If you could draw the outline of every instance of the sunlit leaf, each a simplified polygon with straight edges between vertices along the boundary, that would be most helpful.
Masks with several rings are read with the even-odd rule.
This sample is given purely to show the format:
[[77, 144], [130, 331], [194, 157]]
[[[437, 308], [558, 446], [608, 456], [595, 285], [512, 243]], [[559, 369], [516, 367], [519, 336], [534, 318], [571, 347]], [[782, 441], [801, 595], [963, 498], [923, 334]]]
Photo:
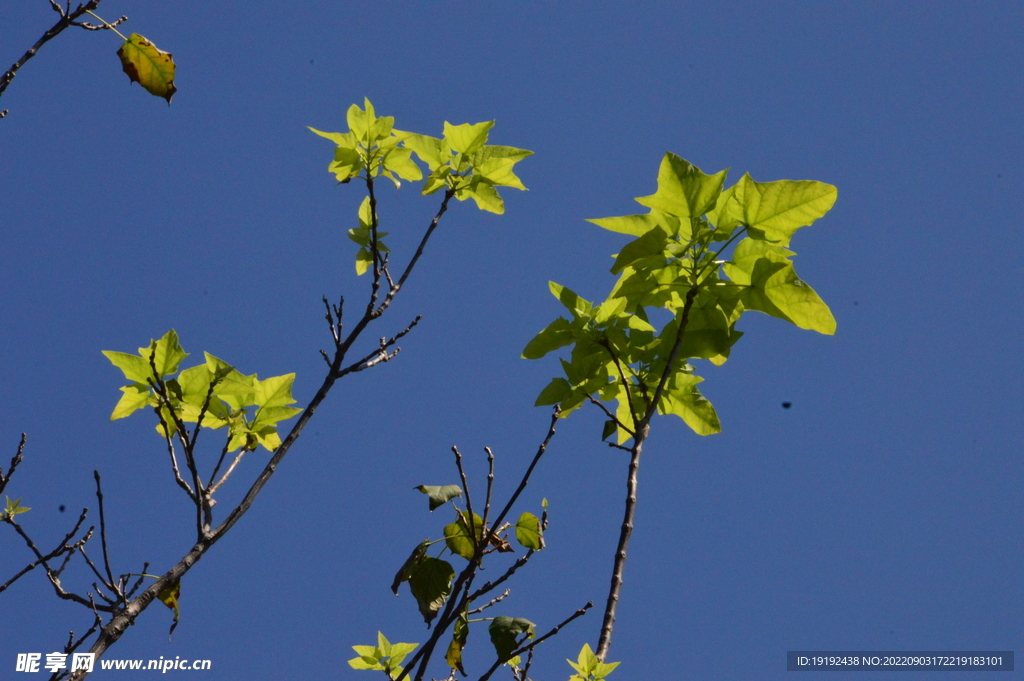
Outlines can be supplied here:
[[464, 515], [460, 511], [457, 515], [456, 521], [446, 526], [443, 531], [446, 539], [446, 545], [453, 553], [469, 560], [474, 557], [476, 546], [483, 537], [483, 521], [478, 514], [472, 513], [473, 528], [471, 533]]
[[658, 177], [658, 191], [652, 195], [635, 199], [643, 205], [681, 217], [699, 217], [713, 208], [720, 193], [728, 170], [711, 175], [706, 175], [696, 166], [672, 153], [666, 153], [660, 167]]
[[525, 548], [535, 550], [539, 550], [544, 548], [544, 541], [539, 519], [534, 515], [525, 511], [519, 518], [516, 524], [515, 534], [518, 542]]

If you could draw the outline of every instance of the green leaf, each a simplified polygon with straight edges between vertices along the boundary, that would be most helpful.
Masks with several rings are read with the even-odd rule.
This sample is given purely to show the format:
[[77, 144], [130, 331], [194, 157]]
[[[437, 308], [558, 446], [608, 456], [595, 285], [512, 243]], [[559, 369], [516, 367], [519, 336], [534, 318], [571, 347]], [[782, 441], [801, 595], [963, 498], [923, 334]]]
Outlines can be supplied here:
[[459, 512], [455, 522], [445, 526], [444, 531], [447, 547], [455, 554], [469, 560], [474, 557], [476, 545], [481, 541], [483, 534], [483, 519], [475, 513], [472, 514], [473, 526], [471, 533], [463, 513]]
[[415, 548], [396, 574], [392, 583], [391, 588], [392, 592], [397, 596], [401, 583], [408, 581], [412, 567], [418, 560], [424, 556], [431, 543], [429, 539], [422, 542]]
[[571, 397], [573, 392], [572, 387], [565, 378], [555, 377], [541, 392], [537, 398], [534, 406], [540, 406], [551, 405], [563, 402]]
[[658, 191], [652, 195], [635, 199], [641, 204], [680, 217], [699, 217], [712, 209], [715, 205], [728, 171], [724, 170], [714, 175], [706, 175], [698, 167], [671, 153], [666, 153], [659, 170], [658, 181]]
[[720, 421], [712, 405], [699, 391], [696, 386], [704, 380], [697, 376], [676, 371], [670, 378], [658, 406], [659, 413], [678, 415], [697, 435], [707, 435], [719, 433], [721, 429]]
[[429, 496], [429, 501], [430, 511], [432, 511], [448, 502], [450, 499], [462, 496], [462, 489], [457, 485], [433, 486], [427, 485], [420, 485], [413, 488]]
[[352, 149], [354, 149], [359, 143], [355, 135], [350, 132], [346, 133], [338, 133], [324, 132], [311, 127], [307, 126], [309, 130], [320, 136], [335, 142], [336, 145]]
[[335, 155], [333, 160], [328, 167], [328, 172], [334, 173], [339, 183], [347, 183], [353, 178], [358, 176], [365, 167], [364, 155], [357, 149], [338, 146], [335, 151]]
[[351, 131], [359, 138], [363, 140], [367, 138], [371, 124], [375, 122], [376, 116], [372, 105], [368, 99], [364, 98], [365, 110], [359, 108], [357, 104], [352, 104], [347, 111], [347, 122]]
[[788, 256], [795, 255], [792, 251], [765, 241], [748, 238], [738, 244], [731, 262], [725, 265], [724, 272], [735, 283], [746, 286], [739, 296], [745, 308], [762, 312], [792, 322], [798, 327], [832, 335], [836, 329], [836, 322], [829, 308], [813, 289], [798, 277]]
[[657, 226], [657, 220], [655, 216], [649, 213], [642, 215], [634, 215], [593, 219], [586, 220], [603, 228], [611, 231], [639, 237]]
[[602, 432], [602, 441], [605, 440], [616, 432], [617, 428], [617, 421], [609, 419], [605, 421]]
[[578, 661], [574, 663], [570, 660], [566, 660], [578, 673], [569, 679], [569, 681], [600, 681], [608, 675], [620, 664], [619, 662], [609, 663], [602, 663], [593, 652], [588, 643], [584, 645], [578, 657]]
[[540, 332], [527, 344], [521, 356], [527, 359], [538, 359], [551, 352], [572, 343], [573, 335], [570, 323], [564, 317], [559, 317]]
[[122, 64], [123, 69], [132, 82], [137, 82], [151, 94], [166, 99], [169, 105], [177, 88], [174, 84], [176, 66], [170, 53], [159, 50], [151, 41], [133, 32], [117, 52]]
[[148, 364], [155, 351], [154, 362], [158, 376], [163, 377], [177, 372], [179, 364], [189, 354], [184, 352], [180, 344], [175, 330], [171, 329], [161, 339], [151, 342], [148, 347], [139, 348], [139, 353]]
[[614, 275], [620, 272], [626, 267], [632, 265], [639, 260], [655, 256], [662, 256], [669, 240], [668, 234], [659, 227], [654, 227], [640, 237], [624, 246], [618, 255], [611, 271]]
[[574, 318], [589, 317], [593, 308], [592, 303], [582, 298], [566, 287], [560, 285], [553, 281], [549, 281], [549, 288], [552, 294], [569, 310], [573, 313]]
[[501, 197], [497, 191], [492, 185], [475, 177], [467, 186], [456, 190], [455, 197], [461, 201], [472, 198], [479, 209], [498, 214], [504, 214], [504, 204]]
[[534, 515], [525, 511], [517, 521], [515, 533], [517, 541], [525, 548], [535, 550], [540, 550], [544, 548], [543, 532], [540, 526], [540, 520]]
[[838, 191], [835, 186], [815, 181], [799, 181], [785, 180], [763, 183], [754, 182], [746, 173], [734, 188], [734, 196], [743, 215], [742, 222], [749, 227], [751, 236], [777, 242], [782, 246], [788, 246], [792, 235], [798, 228], [809, 225], [827, 213], [835, 203]]
[[446, 162], [442, 158], [441, 150], [442, 140], [429, 136], [413, 133], [398, 133], [402, 138], [403, 144], [410, 149], [423, 161], [427, 164], [431, 171], [436, 171]]
[[27, 512], [31, 510], [31, 508], [20, 506], [21, 498], [11, 501], [9, 497], [6, 497], [6, 505], [2, 513], [0, 513], [0, 518], [9, 519], [19, 514]]
[[413, 595], [417, 602], [419, 610], [425, 621], [429, 625], [450, 594], [455, 571], [448, 562], [425, 555], [417, 559], [410, 568], [408, 581]]
[[376, 670], [383, 671], [392, 678], [402, 673], [401, 661], [419, 645], [414, 643], [390, 643], [382, 633], [378, 631], [378, 646], [351, 646], [358, 656], [347, 663], [354, 669], [363, 670]]
[[511, 187], [521, 190], [526, 190], [526, 188], [512, 170], [516, 163], [532, 155], [532, 151], [497, 145], [486, 145], [472, 155], [473, 173], [493, 185]]
[[290, 393], [295, 376], [295, 372], [262, 380], [254, 380], [255, 404], [262, 407], [273, 407], [290, 405], [296, 402]]
[[148, 386], [148, 381], [153, 378], [152, 370], [147, 359], [140, 356], [121, 352], [109, 351], [101, 351], [113, 365], [122, 370], [125, 377], [130, 381]]
[[412, 150], [407, 148], [396, 148], [387, 153], [383, 162], [384, 168], [389, 171], [408, 181], [417, 181], [422, 179], [423, 175], [421, 170], [411, 158]]
[[444, 138], [452, 149], [466, 155], [471, 154], [484, 146], [488, 138], [489, 132], [494, 125], [494, 121], [483, 122], [476, 124], [453, 125], [445, 121], [444, 126]]
[[110, 419], [111, 421], [126, 417], [137, 410], [145, 407], [150, 404], [151, 400], [150, 391], [149, 387], [140, 383], [133, 383], [132, 385], [121, 387], [120, 390], [124, 393], [114, 409]]
[[535, 634], [535, 624], [523, 618], [513, 618], [505, 616], [495, 617], [488, 628], [491, 640], [496, 650], [499, 660], [504, 663], [510, 660], [514, 651], [520, 646], [517, 639], [520, 634], [527, 634], [527, 639], [532, 639]]

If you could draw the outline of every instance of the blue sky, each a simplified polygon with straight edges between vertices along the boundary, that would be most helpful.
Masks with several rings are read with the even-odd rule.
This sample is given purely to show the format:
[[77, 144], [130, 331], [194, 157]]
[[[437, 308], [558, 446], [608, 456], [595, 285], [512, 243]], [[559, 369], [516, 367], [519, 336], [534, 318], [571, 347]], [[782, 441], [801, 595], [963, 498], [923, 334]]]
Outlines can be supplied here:
[[[182, 622], [168, 643], [169, 610], [154, 605], [108, 654], [109, 658], [208, 657], [216, 680], [370, 677], [347, 667], [352, 645], [371, 643], [378, 628], [394, 641], [423, 642], [428, 636], [410, 595], [392, 596], [387, 585], [413, 546], [451, 520], [430, 515], [415, 485], [456, 483], [450, 447], [458, 444], [481, 486], [485, 445], [497, 454], [498, 493], [508, 495], [545, 432], [548, 411], [530, 406], [558, 362], [520, 360], [523, 345], [561, 311], [546, 286], [553, 279], [592, 299], [604, 297], [614, 281], [607, 268], [625, 240], [584, 220], [639, 211], [632, 198], [653, 193], [659, 160], [669, 150], [710, 172], [730, 167], [730, 180], [815, 179], [840, 188], [832, 213], [795, 236], [796, 270], [831, 305], [839, 330], [829, 338], [751, 313], [739, 325], [746, 334], [724, 367], [699, 366], [724, 433], [701, 439], [671, 416], [656, 421], [641, 467], [638, 515], [610, 659], [624, 662], [611, 678], [782, 679], [787, 650], [1021, 650], [1023, 426], [1022, 150], [1024, 10], [1011, 3], [363, 3], [134, 3], [106, 0], [99, 10], [175, 54], [179, 90], [170, 107], [128, 83], [115, 56], [117, 37], [67, 30], [24, 67], [0, 101], [12, 113], [0, 123], [0, 447], [4, 469], [22, 431], [29, 434], [27, 457], [6, 492], [33, 508], [22, 523], [44, 545], [57, 541], [85, 505], [94, 510], [92, 470], [102, 473], [115, 572], [165, 571], [194, 541], [191, 507], [169, 474], [164, 447], [147, 415], [108, 423], [122, 380], [99, 351], [131, 351], [174, 327], [193, 359], [206, 350], [260, 377], [296, 371], [295, 396], [303, 406], [320, 384], [328, 343], [320, 296], [363, 301], [368, 283], [355, 277], [350, 229], [362, 194], [325, 172], [333, 146], [305, 128], [345, 131], [345, 109], [366, 96], [402, 129], [440, 136], [442, 124], [497, 120], [490, 142], [534, 150], [516, 169], [529, 191], [503, 190], [507, 213], [498, 217], [461, 203], [451, 209], [399, 300], [365, 340], [365, 348], [423, 314], [396, 361], [341, 381], [247, 516], [188, 574], [182, 585]], [[623, 499], [627, 459], [599, 443], [602, 418], [591, 408], [562, 423], [521, 504], [526, 511], [550, 501], [549, 545], [518, 577], [500, 614], [527, 617], [545, 631], [587, 601], [604, 602]], [[38, 572], [0, 596], [0, 668], [12, 670], [16, 652], [50, 652], [88, 625], [88, 612], [57, 600]], [[438, 205], [408, 186], [380, 189], [381, 219], [397, 259], [404, 261]], [[13, 63], [56, 19], [42, 0], [0, 9], [0, 61]], [[564, 679], [582, 642], [596, 643], [601, 618], [597, 608], [541, 647], [532, 678]], [[27, 561], [10, 528], [1, 534], [0, 579]], [[477, 670], [493, 655], [483, 630], [471, 634], [467, 657]], [[250, 456], [222, 505], [262, 468], [265, 453]], [[64, 584], [88, 591], [90, 575], [69, 567]]]

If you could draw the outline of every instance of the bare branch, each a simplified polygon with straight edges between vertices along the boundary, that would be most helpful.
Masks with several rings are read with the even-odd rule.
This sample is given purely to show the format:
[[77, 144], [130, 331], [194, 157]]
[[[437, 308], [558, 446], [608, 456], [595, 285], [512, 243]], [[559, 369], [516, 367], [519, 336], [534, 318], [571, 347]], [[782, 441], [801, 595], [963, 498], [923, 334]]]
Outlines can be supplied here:
[[[58, 35], [82, 15], [89, 11], [97, 8], [101, 0], [89, 0], [84, 4], [79, 5], [77, 9], [73, 12], [66, 11], [51, 0], [51, 6], [60, 16], [58, 22], [45, 32], [39, 40], [16, 62], [0, 78], [0, 97], [13, 80], [20, 68], [37, 53], [44, 44]], [[8, 113], [6, 109], [2, 113], [1, 118]]]
[[511, 591], [510, 589], [505, 589], [503, 593], [493, 599], [486, 604], [482, 606], [467, 612], [467, 615], [477, 614], [495, 605], [510, 595]]
[[73, 545], [67, 544], [79, 531], [86, 518], [88, 509], [83, 510], [73, 529], [68, 533], [55, 549], [45, 556], [36, 548], [34, 543], [12, 518], [5, 518], [4, 522], [11, 524], [27, 543], [37, 559], [21, 570], [16, 575], [0, 586], [0, 592], [5, 590], [20, 578], [39, 565], [43, 565], [49, 570], [47, 562], [67, 553], [66, 558], [60, 569], [54, 571], [58, 576], [75, 550], [79, 550], [91, 536], [91, 529], [83, 539]]
[[105, 570], [107, 577], [107, 584], [111, 589], [115, 589], [115, 583], [110, 565], [105, 527], [105, 517], [103, 500], [103, 496], [101, 488], [101, 479], [97, 470], [94, 470], [94, 477], [96, 484], [96, 494], [98, 501], [100, 525], [100, 536]]
[[[454, 444], [451, 448], [455, 456], [455, 460], [462, 484], [464, 492], [467, 511], [465, 521], [469, 531], [469, 538], [476, 538], [474, 516], [471, 500], [470, 490], [462, 463], [462, 455]], [[481, 553], [486, 542], [486, 537], [484, 537], [482, 531], [480, 542], [474, 542], [474, 552], [476, 558]]]
[[558, 404], [554, 408], [547, 434], [537, 451], [518, 487], [509, 500], [497, 518], [493, 521], [493, 525], [500, 525], [513, 506], [519, 496], [526, 487], [534, 469], [545, 452], [548, 445], [555, 434], [555, 426], [557, 422], [560, 411]]
[[27, 438], [26, 434], [22, 433], [18, 447], [15, 455], [12, 459], [6, 477], [3, 474], [2, 468], [0, 468], [0, 493], [2, 493], [18, 466], [24, 459], [23, 453]]

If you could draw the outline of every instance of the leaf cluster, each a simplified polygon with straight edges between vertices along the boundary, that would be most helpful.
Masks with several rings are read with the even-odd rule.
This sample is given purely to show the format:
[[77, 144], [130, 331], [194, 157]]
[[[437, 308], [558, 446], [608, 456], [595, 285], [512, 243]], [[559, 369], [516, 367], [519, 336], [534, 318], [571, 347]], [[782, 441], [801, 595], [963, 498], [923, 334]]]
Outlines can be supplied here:
[[430, 169], [421, 192], [424, 196], [443, 189], [450, 191], [460, 202], [472, 198], [480, 209], [499, 214], [504, 213], [504, 204], [495, 187], [505, 186], [523, 190], [527, 189], [513, 171], [513, 165], [534, 152], [512, 147], [486, 144], [495, 121], [456, 125], [445, 121], [441, 138], [394, 129], [394, 117], [378, 117], [369, 99], [364, 99], [364, 109], [353, 103], [347, 112], [348, 132], [342, 133], [323, 132], [311, 127], [311, 131], [336, 143], [335, 157], [327, 168], [343, 184], [355, 178], [369, 179], [383, 175], [400, 187], [400, 180], [417, 181], [423, 179], [423, 172], [412, 157], [413, 153]]
[[[696, 387], [702, 380], [688, 360], [707, 359], [717, 366], [725, 362], [742, 333], [734, 327], [744, 311], [758, 311], [824, 334], [835, 332], [835, 321], [829, 309], [813, 289], [796, 275], [788, 248], [793, 232], [823, 216], [832, 206], [838, 193], [834, 186], [814, 181], [755, 182], [747, 173], [735, 185], [723, 190], [727, 170], [711, 175], [669, 152], [660, 165], [656, 194], [635, 199], [649, 209], [648, 213], [589, 220], [602, 228], [634, 237], [616, 256], [611, 272], [619, 277], [606, 300], [597, 305], [553, 281], [548, 286], [571, 315], [554, 320], [525, 346], [522, 357], [534, 360], [565, 346], [572, 346], [570, 358], [561, 360], [564, 376], [555, 378], [540, 392], [536, 405], [560, 404], [563, 418], [589, 400], [602, 407], [608, 417], [602, 437], [616, 434], [620, 444], [637, 435], [655, 412], [677, 415], [701, 436], [719, 432], [721, 427], [715, 409]], [[651, 310], [666, 309], [673, 317], [658, 330], [652, 322]], [[615, 401], [614, 412], [600, 403]]]
[[392, 679], [403, 673], [401, 662], [419, 645], [414, 643], [390, 643], [382, 633], [378, 632], [378, 641], [376, 646], [352, 646], [359, 656], [348, 661], [349, 665], [354, 669], [361, 670], [373, 670], [382, 671]]
[[291, 393], [295, 373], [261, 379], [256, 374], [244, 375], [231, 365], [209, 353], [204, 353], [205, 363], [179, 371], [179, 365], [188, 355], [181, 347], [176, 332], [172, 329], [161, 338], [138, 350], [138, 354], [109, 351], [102, 352], [132, 383], [119, 389], [123, 394], [111, 416], [111, 420], [124, 418], [145, 407], [152, 407], [160, 418], [156, 428], [161, 437], [169, 438], [178, 433], [185, 423], [194, 423], [203, 428], [217, 429], [228, 427], [226, 451], [255, 450], [259, 445], [272, 452], [282, 443], [277, 431], [277, 424], [301, 412], [300, 408], [289, 406], [296, 402]]

